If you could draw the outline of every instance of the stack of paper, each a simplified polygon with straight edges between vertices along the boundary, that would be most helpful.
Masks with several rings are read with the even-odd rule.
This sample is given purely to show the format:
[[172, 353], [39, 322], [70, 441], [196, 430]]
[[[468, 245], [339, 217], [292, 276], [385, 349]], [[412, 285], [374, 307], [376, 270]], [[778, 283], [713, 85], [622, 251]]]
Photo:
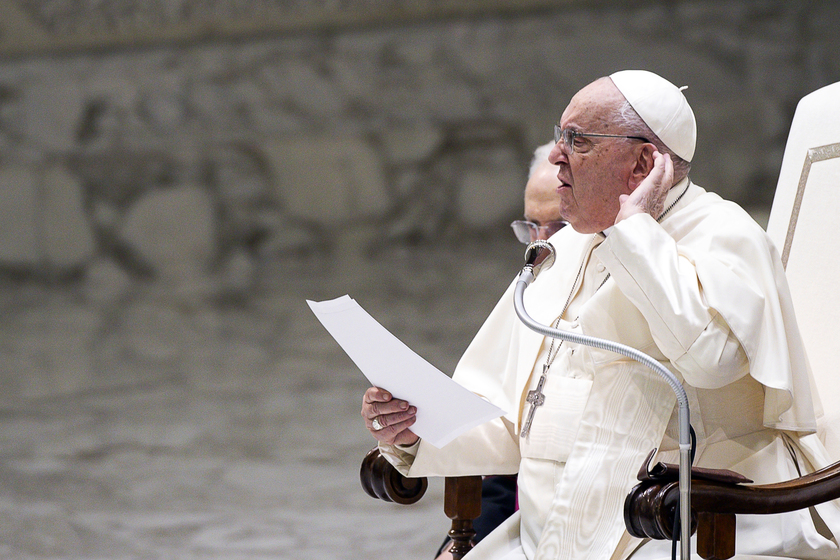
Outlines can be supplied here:
[[378, 323], [351, 298], [346, 295], [336, 299], [322, 302], [307, 301], [314, 314], [359, 368], [372, 385], [388, 390], [394, 397], [405, 400], [417, 407], [417, 421], [410, 429], [424, 440], [438, 448], [443, 446], [465, 431], [504, 414], [504, 411], [464, 388], [418, 355]]

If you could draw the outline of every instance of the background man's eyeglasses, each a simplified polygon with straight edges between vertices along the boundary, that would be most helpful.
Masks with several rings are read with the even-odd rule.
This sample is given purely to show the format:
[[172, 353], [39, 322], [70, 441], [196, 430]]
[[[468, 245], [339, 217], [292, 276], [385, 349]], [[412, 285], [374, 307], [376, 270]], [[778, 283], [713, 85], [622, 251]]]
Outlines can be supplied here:
[[587, 133], [579, 132], [568, 128], [563, 129], [558, 125], [554, 125], [554, 139], [555, 143], [559, 143], [562, 140], [568, 149], [570, 154], [575, 152], [575, 142], [578, 137], [599, 137], [622, 138], [626, 138], [640, 140], [645, 142], [649, 142], [649, 140], [640, 136], [617, 135], [609, 134]]
[[539, 225], [530, 221], [518, 220], [511, 223], [511, 227], [520, 242], [527, 244], [537, 239], [546, 239], [561, 229], [569, 223], [561, 220], [549, 222], [543, 225]]

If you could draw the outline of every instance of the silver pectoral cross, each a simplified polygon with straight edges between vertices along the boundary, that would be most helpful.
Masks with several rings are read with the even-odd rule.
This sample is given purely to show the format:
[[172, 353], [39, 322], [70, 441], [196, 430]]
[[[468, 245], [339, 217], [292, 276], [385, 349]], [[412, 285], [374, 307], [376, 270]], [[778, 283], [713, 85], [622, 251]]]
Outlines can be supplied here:
[[520, 437], [525, 437], [528, 435], [537, 407], [542, 406], [545, 401], [545, 396], [542, 392], [542, 390], [546, 381], [546, 373], [548, 369], [548, 365], [543, 365], [543, 372], [538, 382], [536, 389], [528, 392], [526, 399], [527, 402], [531, 404], [526, 421], [525, 422], [520, 433]]

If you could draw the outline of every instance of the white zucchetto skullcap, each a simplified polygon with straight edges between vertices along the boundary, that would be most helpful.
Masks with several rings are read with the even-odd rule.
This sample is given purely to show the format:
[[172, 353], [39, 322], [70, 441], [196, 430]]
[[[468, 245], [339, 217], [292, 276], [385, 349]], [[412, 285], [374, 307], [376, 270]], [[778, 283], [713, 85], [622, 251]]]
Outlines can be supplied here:
[[667, 80], [652, 72], [640, 70], [627, 70], [617, 72], [609, 76], [618, 89], [644, 121], [669, 149], [688, 162], [692, 161], [696, 144], [696, 121], [692, 110], [682, 92], [682, 88], [678, 88]]

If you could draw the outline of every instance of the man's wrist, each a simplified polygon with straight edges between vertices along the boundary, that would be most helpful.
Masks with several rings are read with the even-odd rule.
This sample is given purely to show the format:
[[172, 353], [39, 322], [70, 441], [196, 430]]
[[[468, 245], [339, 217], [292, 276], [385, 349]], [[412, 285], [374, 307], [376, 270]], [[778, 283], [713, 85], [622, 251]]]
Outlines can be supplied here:
[[412, 454], [416, 454], [416, 451], [419, 446], [421, 439], [418, 437], [414, 443], [410, 444], [395, 444], [395, 447], [401, 451]]

